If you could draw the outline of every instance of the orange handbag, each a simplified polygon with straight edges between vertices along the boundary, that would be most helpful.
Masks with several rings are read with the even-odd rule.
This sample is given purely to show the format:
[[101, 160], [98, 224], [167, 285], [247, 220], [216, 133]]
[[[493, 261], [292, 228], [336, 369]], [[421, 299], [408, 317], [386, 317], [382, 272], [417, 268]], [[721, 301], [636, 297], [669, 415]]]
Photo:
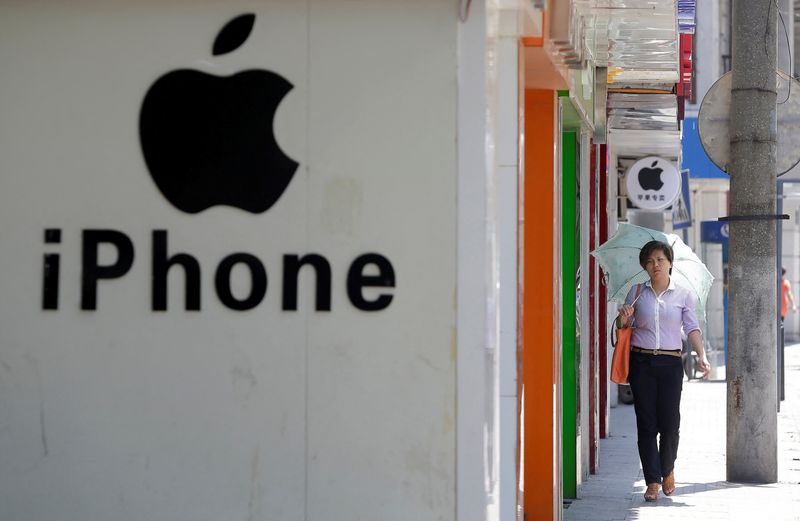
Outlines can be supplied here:
[[[633, 323], [635, 320], [635, 315], [627, 326], [616, 328], [616, 338], [615, 347], [612, 358], [610, 379], [615, 383], [620, 384], [629, 384], [630, 345], [633, 328]], [[637, 287], [636, 295], [633, 304], [637, 301], [641, 291], [641, 283]]]

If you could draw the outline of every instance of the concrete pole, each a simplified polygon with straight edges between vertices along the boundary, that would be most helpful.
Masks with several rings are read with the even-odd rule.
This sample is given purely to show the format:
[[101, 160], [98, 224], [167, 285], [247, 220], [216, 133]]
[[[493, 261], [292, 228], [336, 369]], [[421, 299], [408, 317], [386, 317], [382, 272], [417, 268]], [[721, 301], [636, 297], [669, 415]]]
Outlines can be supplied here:
[[[731, 177], [729, 285], [729, 356], [727, 374], [727, 479], [734, 482], [773, 483], [777, 481], [776, 283], [776, 220], [763, 217], [776, 214], [776, 188], [777, 119], [776, 66], [777, 5], [775, 0], [733, 0], [732, 63], [732, 96], [730, 112], [731, 163], [728, 170]], [[744, 216], [763, 216], [739, 221]]]

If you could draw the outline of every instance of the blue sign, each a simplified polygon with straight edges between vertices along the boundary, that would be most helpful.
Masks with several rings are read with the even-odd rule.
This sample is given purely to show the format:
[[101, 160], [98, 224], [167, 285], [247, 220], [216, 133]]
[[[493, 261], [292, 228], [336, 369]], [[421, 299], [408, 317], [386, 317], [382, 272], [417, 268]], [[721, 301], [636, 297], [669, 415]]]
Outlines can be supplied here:
[[691, 227], [691, 209], [689, 187], [689, 170], [682, 170], [680, 174], [681, 176], [681, 190], [677, 198], [672, 207], [672, 223], [673, 229], [679, 229]]
[[701, 221], [701, 242], [723, 243], [727, 243], [729, 238], [729, 223], [722, 221]]
[[700, 140], [697, 122], [697, 118], [691, 118], [687, 117], [684, 121], [682, 139], [682, 166], [691, 170], [691, 178], [708, 178], [729, 179], [729, 176], [715, 165], [706, 154]]

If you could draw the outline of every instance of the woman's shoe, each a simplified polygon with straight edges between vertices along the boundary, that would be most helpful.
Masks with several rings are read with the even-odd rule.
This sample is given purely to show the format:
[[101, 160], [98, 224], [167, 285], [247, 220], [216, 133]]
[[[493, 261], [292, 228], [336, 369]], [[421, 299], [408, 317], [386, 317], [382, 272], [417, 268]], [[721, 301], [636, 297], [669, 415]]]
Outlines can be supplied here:
[[644, 496], [645, 501], [650, 502], [657, 501], [660, 487], [659, 483], [652, 483], [647, 486], [647, 490], [645, 491]]
[[663, 479], [663, 491], [666, 496], [670, 496], [674, 492], [676, 488], [675, 484], [674, 471], [667, 476]]

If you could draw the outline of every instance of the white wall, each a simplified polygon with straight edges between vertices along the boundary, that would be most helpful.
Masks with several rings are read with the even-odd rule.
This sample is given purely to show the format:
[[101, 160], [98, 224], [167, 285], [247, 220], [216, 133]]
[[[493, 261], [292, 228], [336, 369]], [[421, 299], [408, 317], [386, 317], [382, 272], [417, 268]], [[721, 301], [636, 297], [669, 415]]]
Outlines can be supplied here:
[[[787, 279], [791, 282], [794, 298], [800, 306], [800, 227], [798, 219], [800, 218], [800, 183], [788, 183], [784, 185], [783, 213], [790, 216], [789, 220], [782, 221], [782, 264], [787, 270]], [[786, 341], [796, 341], [800, 339], [800, 314], [791, 312], [791, 306], [784, 323]]]
[[714, 281], [710, 291], [706, 307], [707, 330], [705, 334], [708, 342], [709, 359], [712, 363], [713, 377], [722, 377], [722, 373], [716, 374], [717, 369], [724, 365], [723, 351], [725, 334], [724, 327], [724, 311], [723, 300], [724, 284], [722, 260], [722, 247], [718, 244], [707, 244], [701, 243], [701, 228], [700, 223], [705, 220], [715, 220], [728, 214], [727, 207], [727, 196], [729, 189], [729, 181], [725, 179], [691, 179], [690, 184], [691, 201], [693, 216], [693, 225], [689, 230], [689, 241], [692, 248], [701, 258], [714, 277]]
[[[517, 369], [518, 361], [517, 321], [518, 269], [518, 186], [520, 167], [519, 97], [521, 90], [519, 43], [520, 13], [514, 2], [487, 2], [485, 6], [486, 39], [485, 56], [485, 101], [486, 105], [485, 164], [486, 254], [486, 302], [485, 358], [487, 365], [487, 397], [491, 398], [486, 416], [492, 420], [486, 427], [487, 494], [489, 499], [486, 514], [489, 520], [513, 519], [517, 516], [519, 452], [518, 448], [519, 432], [518, 419], [519, 413]], [[480, 16], [479, 4], [472, 4], [473, 16]], [[465, 79], [474, 83], [479, 78]]]
[[494, 128], [487, 114], [495, 114], [489, 98], [489, 81], [488, 58], [495, 48], [488, 37], [489, 17], [482, 2], [472, 3], [463, 23], [459, 24], [458, 164], [458, 288], [455, 297], [457, 301], [457, 478], [456, 488], [458, 520], [463, 521], [496, 520], [499, 514], [499, 436], [496, 424], [498, 395], [496, 387], [497, 353], [495, 340], [497, 335], [496, 306], [495, 291], [492, 249], [495, 220], [489, 217], [489, 194], [493, 192], [489, 179], [488, 165], [492, 164], [490, 139], [494, 134]]
[[[607, 163], [606, 190], [607, 190], [606, 207], [608, 237], [612, 237], [619, 227], [618, 215], [618, 170], [617, 172], [618, 158], [611, 149], [608, 153]], [[620, 405], [619, 396], [619, 385], [611, 381], [609, 376], [607, 381], [608, 389], [607, 401], [609, 410], [608, 414], [610, 419], [610, 408]], [[609, 300], [607, 306], [606, 323], [609, 330], [613, 327], [614, 321], [618, 313], [617, 304]], [[609, 342], [606, 360], [606, 374], [610, 375], [613, 347]], [[607, 425], [607, 435], [613, 435], [611, 422], [609, 421]]]
[[779, 15], [777, 33], [777, 67], [787, 72], [793, 72], [795, 58], [794, 57], [794, 31], [795, 25], [794, 4], [794, 0], [779, 0]]
[[588, 479], [590, 468], [590, 446], [591, 441], [590, 422], [590, 415], [594, 415], [589, 398], [590, 390], [590, 345], [592, 332], [589, 323], [590, 318], [589, 309], [589, 254], [590, 206], [589, 202], [592, 196], [592, 188], [589, 182], [590, 174], [590, 131], [582, 129], [580, 136], [579, 170], [580, 192], [580, 265], [581, 269], [580, 278], [580, 330], [579, 391], [578, 402], [579, 422], [577, 426], [577, 453], [580, 457], [576, 458], [577, 467], [576, 474], [579, 498], [582, 483]]
[[497, 487], [497, 519], [506, 520], [514, 519], [517, 513], [518, 431], [519, 404], [517, 394], [518, 342], [517, 338], [518, 252], [517, 240], [519, 215], [517, 203], [518, 199], [519, 159], [519, 118], [520, 66], [518, 37], [516, 33], [508, 34], [501, 32], [497, 36], [496, 49], [496, 76], [493, 80], [494, 91], [492, 96], [496, 113], [494, 142], [495, 146], [494, 164], [490, 174], [490, 221], [496, 222], [494, 257], [494, 278], [497, 298], [496, 341], [488, 344], [495, 352], [496, 411]]
[[[456, 222], [457, 20], [454, 2], [317, 2], [118, 2], [4, 2], [0, 7], [0, 167], [3, 185], [0, 191], [0, 283], [4, 297], [0, 307], [0, 503], [3, 519], [30, 520], [144, 519], [419, 520], [456, 518]], [[301, 166], [284, 194], [270, 210], [257, 215], [229, 207], [214, 207], [193, 216], [173, 208], [157, 190], [142, 159], [137, 126], [142, 97], [158, 76], [177, 68], [191, 68], [224, 77], [247, 68], [274, 70], [294, 85], [277, 110], [273, 129], [281, 149]], [[80, 310], [82, 230], [117, 229], [131, 238], [136, 250], [132, 268], [124, 277], [100, 283], [97, 311]], [[190, 252], [201, 264], [201, 311], [184, 311], [180, 267], [169, 272], [169, 311], [151, 311], [151, 231], [168, 230], [170, 254]], [[267, 298], [251, 311], [228, 310], [215, 295], [214, 271], [222, 258], [237, 251], [253, 254], [267, 267]], [[298, 311], [281, 311], [281, 258], [290, 253], [325, 255], [332, 267], [332, 310], [314, 311], [313, 276], [302, 272]], [[393, 294], [393, 301], [384, 311], [362, 312], [349, 302], [345, 284], [349, 265], [358, 254], [378, 252], [393, 263], [397, 287], [365, 290], [365, 295]], [[254, 29], [244, 45], [230, 54], [211, 57], [211, 43], [225, 22], [246, 10], [257, 13]], [[59, 310], [42, 310], [42, 255], [48, 251], [61, 255]], [[251, 287], [246, 272], [234, 270], [234, 293], [242, 297]], [[60, 228], [61, 244], [43, 244], [45, 228]], [[114, 248], [101, 248], [101, 263], [114, 263]]]

